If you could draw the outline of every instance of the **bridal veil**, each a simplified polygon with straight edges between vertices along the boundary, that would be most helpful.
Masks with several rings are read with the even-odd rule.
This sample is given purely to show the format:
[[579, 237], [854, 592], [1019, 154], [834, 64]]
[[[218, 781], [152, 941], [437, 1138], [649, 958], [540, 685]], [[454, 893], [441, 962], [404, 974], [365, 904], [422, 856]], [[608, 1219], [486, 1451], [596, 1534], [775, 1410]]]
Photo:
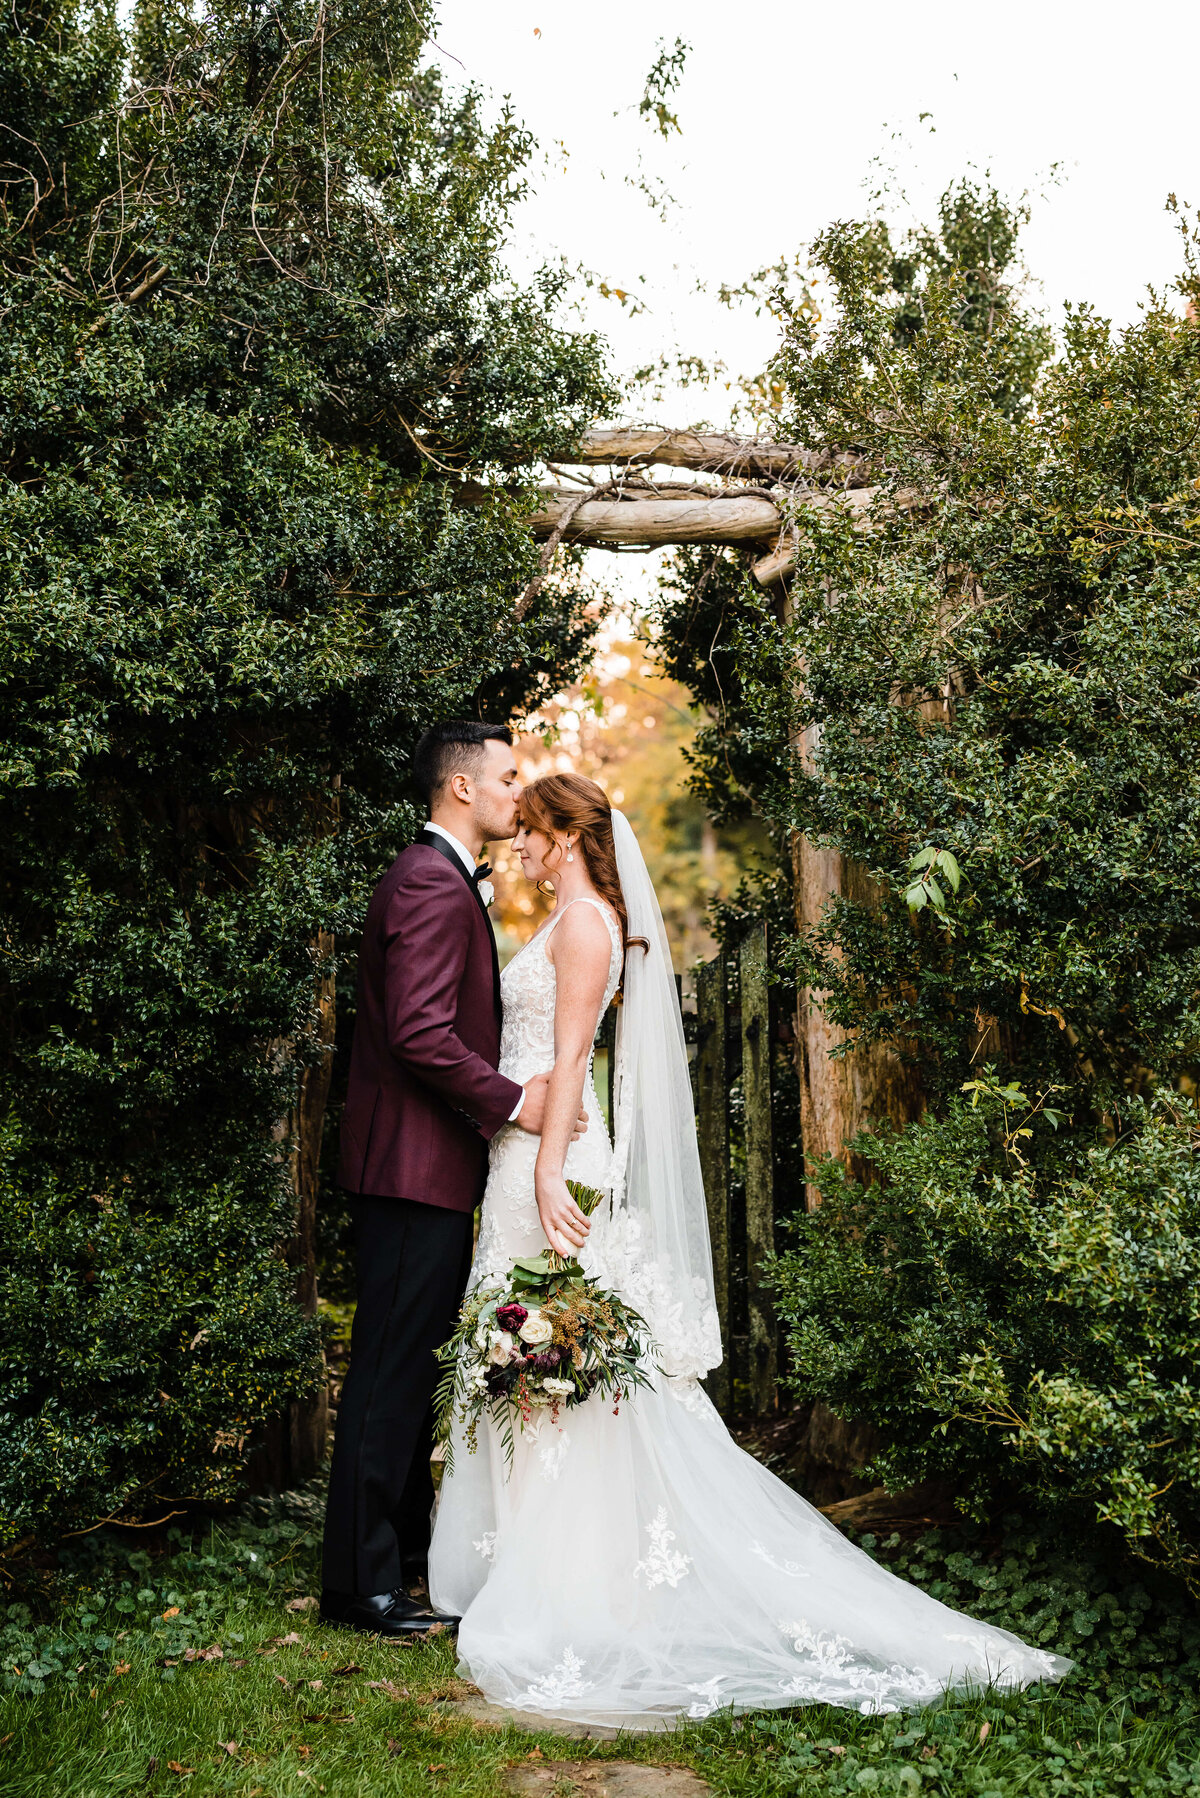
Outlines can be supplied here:
[[626, 956], [623, 991], [616, 1032], [614, 1107], [614, 1223], [622, 1212], [630, 1275], [655, 1342], [662, 1371], [669, 1377], [693, 1382], [719, 1363], [722, 1355], [704, 1189], [695, 1130], [693, 1100], [684, 1033], [668, 940], [655, 890], [634, 831], [623, 813], [614, 809], [612, 818], [617, 867], [633, 942]]

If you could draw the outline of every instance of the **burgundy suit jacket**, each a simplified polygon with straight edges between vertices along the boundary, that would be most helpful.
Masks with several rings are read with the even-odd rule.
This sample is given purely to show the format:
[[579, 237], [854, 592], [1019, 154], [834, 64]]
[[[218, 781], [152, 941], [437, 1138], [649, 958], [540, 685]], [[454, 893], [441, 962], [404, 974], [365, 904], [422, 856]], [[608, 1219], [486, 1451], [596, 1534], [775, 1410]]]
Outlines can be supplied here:
[[500, 1047], [500, 992], [495, 940], [485, 906], [464, 866], [448, 844], [430, 834], [403, 851], [376, 888], [367, 912], [358, 969], [358, 1000], [347, 1095], [341, 1130], [338, 1183], [349, 1192], [404, 1198], [458, 1211], [471, 1211], [482, 1198], [487, 1168], [487, 1142], [512, 1115], [522, 1088], [497, 1072]]

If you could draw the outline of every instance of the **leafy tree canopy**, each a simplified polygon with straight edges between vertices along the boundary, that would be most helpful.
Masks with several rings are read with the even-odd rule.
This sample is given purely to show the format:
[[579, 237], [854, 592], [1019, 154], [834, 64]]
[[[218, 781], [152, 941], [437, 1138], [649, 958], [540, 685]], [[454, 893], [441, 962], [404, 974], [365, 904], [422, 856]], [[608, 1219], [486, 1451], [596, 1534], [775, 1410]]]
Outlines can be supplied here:
[[[775, 369], [787, 397], [780, 433], [815, 448], [858, 448], [878, 474], [865, 528], [845, 512], [800, 515], [800, 551], [785, 611], [777, 613], [729, 556], [683, 558], [663, 607], [670, 664], [716, 711], [700, 751], [699, 776], [723, 811], [759, 803], [783, 834], [795, 829], [852, 857], [875, 877], [870, 899], [832, 901], [819, 928], [794, 946], [793, 963], [859, 1040], [889, 1040], [920, 1060], [930, 1097], [958, 1088], [984, 1034], [987, 1055], [1038, 1088], [1058, 1084], [1083, 1128], [1150, 1078], [1190, 1080], [1200, 1039], [1200, 925], [1193, 872], [1200, 852], [1200, 660], [1200, 330], [1160, 298], [1120, 333], [1086, 307], [1070, 309], [1056, 359], [1043, 327], [1023, 314], [997, 262], [984, 309], [979, 241], [1006, 248], [997, 200], [960, 189], [944, 201], [940, 238], [887, 265], [879, 226], [837, 225], [816, 246], [838, 299], [833, 324], [819, 341], [804, 316], [790, 323]], [[937, 902], [913, 913], [908, 902], [926, 850], [951, 856], [962, 883], [937, 881]]]

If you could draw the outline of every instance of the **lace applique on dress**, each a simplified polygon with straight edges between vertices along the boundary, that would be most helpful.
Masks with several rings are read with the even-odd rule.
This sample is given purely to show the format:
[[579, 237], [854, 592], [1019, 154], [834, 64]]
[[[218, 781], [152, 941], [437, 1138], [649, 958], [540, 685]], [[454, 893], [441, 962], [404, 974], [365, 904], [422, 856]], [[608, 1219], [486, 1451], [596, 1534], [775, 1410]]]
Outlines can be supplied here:
[[[562, 916], [571, 904], [555, 912], [549, 923], [518, 951], [500, 974], [503, 1011], [499, 1071], [520, 1083], [537, 1073], [548, 1072], [554, 1063], [554, 1016], [557, 992], [555, 967], [546, 952], [547, 941]], [[623, 958], [619, 925], [610, 908], [603, 902], [585, 897], [569, 903], [594, 905], [605, 922], [611, 943], [609, 977], [597, 1021], [597, 1028], [618, 986]]]
[[689, 1684], [685, 1690], [696, 1695], [696, 1700], [688, 1707], [687, 1714], [690, 1719], [703, 1720], [712, 1714], [722, 1704], [719, 1689], [723, 1682], [724, 1676], [716, 1676], [702, 1684]]
[[780, 1693], [809, 1702], [830, 1702], [844, 1705], [848, 1698], [858, 1698], [858, 1710], [863, 1714], [885, 1714], [899, 1709], [891, 1695], [902, 1691], [907, 1702], [932, 1700], [944, 1686], [933, 1673], [911, 1665], [867, 1665], [850, 1640], [833, 1632], [817, 1632], [804, 1620], [779, 1625], [796, 1653], [804, 1657], [808, 1665], [792, 1679], [781, 1684]]
[[512, 1257], [506, 1257], [504, 1246], [495, 1209], [485, 1207], [481, 1219], [479, 1235], [474, 1261], [471, 1285], [475, 1286], [485, 1281], [502, 1280], [511, 1265]]
[[667, 1527], [667, 1510], [661, 1506], [656, 1511], [653, 1521], [647, 1526], [650, 1542], [646, 1557], [635, 1565], [634, 1577], [642, 1577], [650, 1589], [666, 1582], [674, 1589], [690, 1570], [691, 1558], [671, 1548], [677, 1533]]
[[641, 1222], [619, 1206], [592, 1233], [578, 1257], [585, 1271], [613, 1289], [646, 1319], [655, 1344], [657, 1367], [667, 1376], [666, 1389], [686, 1404], [698, 1390], [694, 1370], [697, 1365], [713, 1364], [712, 1344], [719, 1343], [719, 1327], [715, 1306], [705, 1301], [705, 1289], [699, 1281], [689, 1309], [684, 1296], [673, 1289], [668, 1270], [658, 1262], [647, 1259]]
[[517, 1697], [517, 1706], [535, 1707], [540, 1704], [553, 1704], [581, 1697], [591, 1688], [591, 1683], [581, 1678], [585, 1664], [575, 1653], [573, 1647], [567, 1646], [558, 1665], [542, 1679], [532, 1683]]

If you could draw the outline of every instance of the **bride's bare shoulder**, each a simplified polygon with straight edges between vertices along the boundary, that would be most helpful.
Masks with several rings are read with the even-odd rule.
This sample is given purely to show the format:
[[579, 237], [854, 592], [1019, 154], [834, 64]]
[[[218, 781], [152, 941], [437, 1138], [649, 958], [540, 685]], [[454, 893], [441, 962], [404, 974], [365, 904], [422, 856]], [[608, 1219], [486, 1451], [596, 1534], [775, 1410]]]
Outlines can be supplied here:
[[546, 953], [560, 971], [567, 960], [574, 967], [590, 969], [593, 965], [606, 971], [611, 951], [611, 937], [605, 916], [598, 904], [580, 899], [566, 906], [546, 945]]

